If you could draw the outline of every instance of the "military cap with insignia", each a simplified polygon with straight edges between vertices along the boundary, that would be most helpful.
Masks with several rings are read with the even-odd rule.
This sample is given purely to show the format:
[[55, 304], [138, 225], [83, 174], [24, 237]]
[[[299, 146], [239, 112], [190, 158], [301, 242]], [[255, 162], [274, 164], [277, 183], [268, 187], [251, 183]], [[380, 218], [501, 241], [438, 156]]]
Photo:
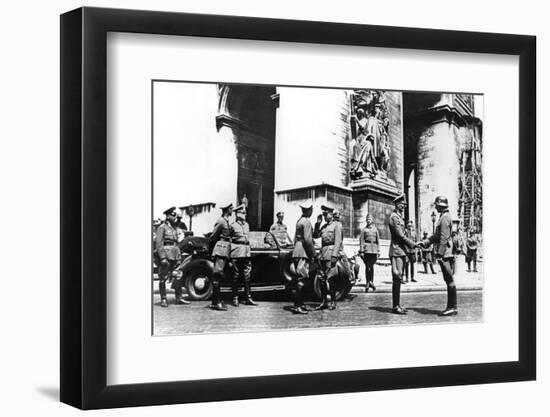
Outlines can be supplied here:
[[231, 203], [221, 203], [219, 207], [222, 211], [223, 212], [227, 212], [228, 210], [233, 208], [233, 204]]
[[321, 205], [321, 210], [331, 212], [335, 211], [334, 210], [334, 208], [330, 206], [326, 205]]
[[398, 195], [393, 201], [394, 204], [400, 203], [407, 204], [406, 196], [403, 192], [402, 194]]
[[246, 206], [243, 204], [241, 204], [237, 206], [232, 210], [235, 212], [247, 211], [246, 210]]
[[303, 210], [307, 210], [312, 209], [313, 205], [311, 201], [309, 200], [301, 204], [300, 205], [301, 209]]
[[174, 206], [173, 206], [163, 212], [164, 215], [169, 216], [167, 215], [172, 215], [176, 216], [177, 215], [176, 211], [176, 207]]

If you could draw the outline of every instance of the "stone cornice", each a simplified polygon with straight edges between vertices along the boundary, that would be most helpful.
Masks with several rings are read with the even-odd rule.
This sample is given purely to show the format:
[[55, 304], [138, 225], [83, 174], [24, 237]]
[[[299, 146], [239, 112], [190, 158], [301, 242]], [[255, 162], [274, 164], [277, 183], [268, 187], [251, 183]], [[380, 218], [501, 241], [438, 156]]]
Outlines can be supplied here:
[[296, 187], [287, 189], [277, 190], [273, 191], [277, 194], [279, 194], [291, 192], [304, 190], [317, 188], [321, 188], [323, 187], [335, 189], [342, 191], [349, 192], [353, 192], [352, 188], [339, 185], [336, 185], [328, 183], [322, 182], [323, 183], [318, 183], [310, 185]]
[[468, 123], [467, 119], [472, 117], [466, 117], [460, 114], [455, 108], [448, 105], [442, 105], [417, 112], [407, 117], [406, 121], [417, 122], [422, 122], [426, 124], [434, 125], [440, 123], [445, 123], [452, 124], [458, 127], [465, 127]]
[[386, 183], [386, 182], [374, 179], [365, 178], [357, 180], [351, 182], [351, 188], [355, 191], [371, 191], [391, 197], [395, 197], [402, 192], [393, 184]]
[[219, 114], [216, 118], [216, 127], [218, 131], [224, 126], [232, 128], [239, 128], [244, 125], [244, 122], [239, 119], [233, 117], [226, 114]]

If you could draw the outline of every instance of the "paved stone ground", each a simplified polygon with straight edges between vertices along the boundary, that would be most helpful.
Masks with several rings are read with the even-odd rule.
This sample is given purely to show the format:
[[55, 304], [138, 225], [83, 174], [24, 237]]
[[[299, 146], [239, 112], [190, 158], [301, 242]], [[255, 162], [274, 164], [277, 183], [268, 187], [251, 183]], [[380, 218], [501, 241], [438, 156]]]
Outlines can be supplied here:
[[[391, 310], [391, 294], [385, 293], [352, 294], [346, 301], [339, 302], [336, 310], [311, 311], [308, 315], [293, 315], [289, 310], [291, 303], [285, 300], [274, 301], [257, 298], [259, 305], [255, 307], [241, 305], [237, 307], [228, 306], [228, 311], [224, 312], [215, 311], [208, 308], [209, 302], [193, 302], [189, 305], [171, 305], [167, 309], [159, 306], [160, 298], [156, 295], [153, 308], [154, 324], [154, 334], [158, 336], [204, 333], [250, 332], [315, 328], [387, 325], [409, 325], [478, 322], [482, 321], [482, 291], [459, 291], [458, 296], [459, 315], [451, 317], [440, 317], [436, 315], [446, 306], [446, 292], [411, 292], [402, 294], [401, 302], [409, 311], [407, 316], [394, 315]], [[315, 306], [314, 302], [307, 302], [310, 307]], [[173, 296], [168, 300], [173, 303]]]
[[[436, 274], [432, 274], [428, 266], [428, 274], [424, 274], [424, 266], [420, 263], [415, 263], [415, 277], [417, 283], [410, 282], [402, 286], [402, 292], [419, 291], [438, 291], [445, 290], [446, 286], [437, 263], [433, 266]], [[454, 279], [459, 290], [483, 290], [483, 264], [478, 262], [478, 272], [467, 272], [467, 266], [464, 260], [464, 256], [459, 256], [456, 260], [456, 266]], [[392, 279], [390, 264], [375, 265], [375, 273], [374, 284], [379, 292], [391, 292]], [[361, 267], [360, 274], [360, 278], [352, 292], [360, 292], [364, 291], [365, 283], [363, 268]]]

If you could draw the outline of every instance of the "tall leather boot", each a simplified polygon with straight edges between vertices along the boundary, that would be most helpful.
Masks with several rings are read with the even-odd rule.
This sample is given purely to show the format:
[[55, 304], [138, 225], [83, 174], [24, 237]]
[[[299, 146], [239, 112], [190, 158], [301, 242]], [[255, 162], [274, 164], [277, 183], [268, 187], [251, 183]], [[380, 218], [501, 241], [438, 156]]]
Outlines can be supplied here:
[[334, 288], [334, 286], [330, 286], [330, 295], [331, 299], [330, 302], [329, 309], [332, 310], [336, 309], [336, 291]]
[[220, 291], [220, 285], [219, 281], [214, 281], [212, 285], [213, 285], [213, 291], [211, 299], [211, 303], [210, 308], [220, 311], [226, 311], [227, 309], [221, 300]]
[[293, 314], [308, 314], [307, 309], [306, 311], [303, 307], [303, 302], [301, 296], [301, 290], [298, 286], [298, 288], [292, 289], [291, 292], [294, 303], [294, 305], [292, 309]]
[[252, 299], [251, 294], [250, 286], [250, 282], [249, 280], [245, 280], [244, 284], [245, 288], [245, 292], [246, 296], [244, 304], [246, 305], [257, 306], [258, 304]]
[[191, 304], [190, 303], [190, 301], [184, 299], [181, 286], [181, 282], [178, 280], [174, 280], [174, 284], [173, 285], [175, 292], [176, 304], [183, 305]]
[[313, 309], [316, 310], [320, 310], [325, 309], [329, 307], [328, 302], [328, 291], [327, 284], [325, 280], [320, 281], [321, 298], [322, 300], [320, 304]]
[[453, 283], [447, 285], [447, 308], [438, 315], [442, 316], [452, 316], [458, 314], [457, 303], [457, 293], [456, 286], [453, 281]]
[[163, 280], [162, 279], [159, 283], [159, 292], [161, 299], [161, 304], [160, 302], [161, 307], [168, 307], [168, 305], [166, 293], [166, 282]]
[[393, 313], [398, 314], [407, 314], [406, 310], [400, 306], [400, 291], [401, 281], [399, 280], [394, 280], [392, 284], [392, 293], [393, 309]]
[[232, 305], [236, 307], [240, 306], [239, 305], [238, 288], [238, 281], [235, 279], [233, 279], [232, 284]]

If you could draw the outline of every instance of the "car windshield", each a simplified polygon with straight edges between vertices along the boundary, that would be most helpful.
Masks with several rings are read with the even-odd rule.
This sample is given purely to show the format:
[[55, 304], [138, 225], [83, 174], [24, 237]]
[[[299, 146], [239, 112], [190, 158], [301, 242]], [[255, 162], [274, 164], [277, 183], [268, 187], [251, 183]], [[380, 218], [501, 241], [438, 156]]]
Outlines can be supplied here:
[[276, 249], [280, 247], [290, 247], [293, 245], [280, 245], [276, 237], [273, 233], [269, 232], [257, 231], [253, 231], [249, 233], [249, 238], [251, 249]]

